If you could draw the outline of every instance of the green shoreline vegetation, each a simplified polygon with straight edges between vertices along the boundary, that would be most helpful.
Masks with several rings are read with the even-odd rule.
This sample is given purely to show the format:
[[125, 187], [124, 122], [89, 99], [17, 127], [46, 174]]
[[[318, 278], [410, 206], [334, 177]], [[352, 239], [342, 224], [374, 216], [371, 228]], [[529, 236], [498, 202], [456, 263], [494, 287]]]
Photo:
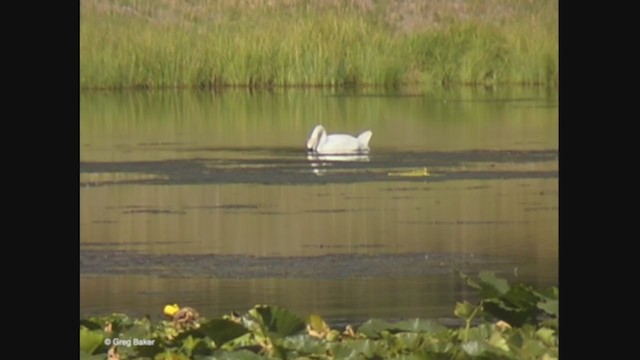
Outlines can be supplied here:
[[246, 87], [347, 86], [381, 86], [396, 87], [411, 84], [462, 84], [485, 85], [512, 84], [558, 86], [558, 0], [519, 1], [499, 0], [434, 0], [430, 1], [402, 0], [220, 0], [216, 1], [196, 0], [187, 2], [167, 0], [82, 0], [80, 10], [80, 89], [159, 88], [242, 86]]
[[220, 318], [208, 319], [201, 317], [195, 309], [171, 304], [165, 305], [164, 312], [171, 320], [152, 321], [149, 316], [135, 319], [123, 314], [95, 317], [80, 320], [80, 359], [93, 360], [108, 358], [116, 360], [141, 359], [167, 360], [260, 359], [510, 359], [559, 359], [559, 291], [556, 286], [542, 291], [523, 284], [512, 285], [490, 272], [481, 272], [475, 277], [458, 272], [466, 284], [479, 292], [481, 299], [477, 305], [465, 301], [456, 303], [453, 313], [459, 320], [459, 326], [445, 327], [436, 320], [415, 318], [392, 323], [379, 319], [372, 319], [354, 328], [349, 325], [340, 330], [331, 328], [320, 315], [313, 314], [304, 319], [289, 310], [277, 306], [257, 305], [244, 314], [233, 312]]

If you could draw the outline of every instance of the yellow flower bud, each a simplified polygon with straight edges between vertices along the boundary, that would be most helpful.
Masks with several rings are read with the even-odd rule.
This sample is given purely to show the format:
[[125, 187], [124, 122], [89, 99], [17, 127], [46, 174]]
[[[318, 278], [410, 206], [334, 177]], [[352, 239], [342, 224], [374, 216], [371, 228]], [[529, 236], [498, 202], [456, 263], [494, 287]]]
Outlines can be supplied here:
[[180, 307], [176, 304], [172, 304], [174, 305], [166, 305], [164, 308], [164, 314], [168, 316], [173, 317], [175, 313], [177, 313], [180, 309]]

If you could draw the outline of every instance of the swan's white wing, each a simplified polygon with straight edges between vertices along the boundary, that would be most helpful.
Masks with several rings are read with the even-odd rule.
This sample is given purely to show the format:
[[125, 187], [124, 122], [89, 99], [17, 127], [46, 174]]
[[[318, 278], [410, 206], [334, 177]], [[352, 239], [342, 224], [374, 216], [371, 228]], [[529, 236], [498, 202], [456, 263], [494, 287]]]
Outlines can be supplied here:
[[344, 134], [333, 134], [326, 137], [325, 136], [325, 140], [320, 142], [317, 147], [317, 152], [323, 154], [341, 154], [359, 152], [368, 149], [363, 149], [360, 141], [356, 138], [350, 135]]
[[368, 149], [368, 144], [372, 136], [372, 131], [368, 130], [360, 134], [357, 139], [360, 142], [362, 147]]

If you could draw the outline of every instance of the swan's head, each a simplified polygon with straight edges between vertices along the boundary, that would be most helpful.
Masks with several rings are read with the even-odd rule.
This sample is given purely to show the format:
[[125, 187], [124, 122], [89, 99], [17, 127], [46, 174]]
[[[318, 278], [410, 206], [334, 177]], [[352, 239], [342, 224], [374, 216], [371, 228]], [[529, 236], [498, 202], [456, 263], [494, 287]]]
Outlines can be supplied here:
[[326, 132], [323, 126], [321, 125], [317, 125], [312, 132], [306, 144], [306, 147], [307, 151], [311, 152], [312, 151], [316, 151], [322, 137]]
[[311, 137], [307, 140], [306, 147], [307, 152], [313, 152], [314, 150], [314, 146], [317, 146], [317, 141], [313, 141], [315, 140]]

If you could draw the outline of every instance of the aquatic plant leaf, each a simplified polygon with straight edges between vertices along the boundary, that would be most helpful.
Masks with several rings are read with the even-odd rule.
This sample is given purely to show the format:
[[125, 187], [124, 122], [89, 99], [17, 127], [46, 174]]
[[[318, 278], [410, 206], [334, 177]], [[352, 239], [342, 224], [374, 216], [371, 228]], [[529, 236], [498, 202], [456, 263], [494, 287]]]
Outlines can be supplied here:
[[523, 345], [526, 339], [521, 330], [518, 329], [511, 334], [510, 334], [506, 337], [507, 343], [510, 348], [520, 349]]
[[105, 353], [93, 354], [94, 355], [89, 354], [82, 350], [80, 350], [80, 354], [79, 359], [82, 360], [105, 360], [106, 356], [106, 354]]
[[308, 335], [313, 337], [320, 338], [326, 338], [330, 333], [333, 334], [336, 332], [334, 329], [333, 333], [330, 328], [322, 318], [321, 316], [317, 315], [310, 315], [308, 321], [307, 327], [307, 331]]
[[257, 317], [263, 326], [270, 334], [282, 337], [293, 335], [305, 329], [305, 323], [302, 318], [286, 309], [280, 307], [262, 306], [257, 306], [253, 309], [259, 315]]
[[361, 359], [364, 355], [364, 358], [371, 358], [376, 354], [377, 350], [381, 352], [385, 350], [379, 347], [380, 340], [360, 339], [356, 339], [342, 342], [329, 343], [329, 349], [328, 354], [330, 354], [336, 359]]
[[287, 337], [282, 340], [281, 345], [285, 348], [290, 350], [294, 350], [301, 354], [321, 354], [325, 352], [328, 347], [327, 342], [316, 338], [300, 334], [296, 335]]
[[538, 308], [521, 308], [515, 307], [500, 299], [490, 299], [483, 302], [485, 311], [496, 318], [507, 322], [513, 326], [519, 327], [528, 322], [535, 320], [535, 316]]
[[467, 320], [471, 317], [476, 307], [475, 307], [466, 301], [462, 302], [457, 302], [454, 311], [454, 315], [462, 319]]
[[194, 357], [195, 360], [214, 360], [212, 359], [219, 360], [263, 360], [266, 358], [248, 350], [242, 349], [241, 350], [229, 351], [220, 352], [215, 354], [215, 356], [207, 357], [202, 356], [198, 357], [198, 356]]
[[547, 320], [542, 321], [540, 325], [540, 326], [556, 330], [557, 332], [559, 328], [559, 326], [558, 319], [545, 319]]
[[545, 301], [539, 302], [537, 303], [537, 307], [546, 313], [557, 317], [559, 316], [559, 304], [558, 300], [547, 300]]
[[333, 341], [340, 340], [341, 335], [339, 331], [334, 329], [335, 330], [330, 330], [328, 334], [327, 332], [326, 340], [329, 341]]
[[483, 354], [486, 350], [487, 349], [487, 345], [483, 342], [475, 340], [473, 340], [462, 344], [461, 347], [464, 352], [471, 356], [479, 356]]
[[540, 328], [540, 329], [536, 331], [536, 334], [537, 338], [541, 340], [547, 347], [551, 347], [556, 346], [556, 340], [555, 331], [551, 329], [547, 328]]
[[207, 355], [212, 353], [211, 343], [208, 339], [204, 338], [195, 338], [190, 335], [182, 340], [181, 352], [187, 354], [188, 356], [192, 356], [196, 354]]
[[220, 346], [221, 349], [226, 350], [232, 351], [236, 349], [243, 348], [251, 346], [255, 346], [256, 342], [254, 338], [254, 334], [250, 332], [247, 333], [232, 340], [226, 342]]
[[507, 280], [496, 277], [494, 273], [489, 271], [481, 271], [478, 275], [480, 282], [481, 290], [481, 294], [484, 298], [497, 297], [506, 294], [510, 289]]
[[535, 323], [537, 314], [540, 312], [538, 304], [540, 298], [532, 288], [521, 284], [519, 284], [509, 289], [505, 294], [496, 297], [483, 299], [484, 310], [495, 317], [516, 326], [520, 326], [527, 322]]
[[107, 316], [95, 317], [91, 317], [87, 320], [89, 321], [105, 325], [100, 327], [102, 329], [109, 324], [113, 333], [121, 333], [125, 331], [129, 328], [134, 325], [135, 319], [131, 318], [125, 314], [115, 313]]
[[424, 339], [424, 335], [420, 333], [410, 332], [403, 332], [394, 335], [394, 345], [396, 352], [403, 351], [413, 351], [419, 347], [422, 343]]
[[320, 333], [325, 333], [330, 331], [331, 330], [322, 317], [314, 314], [309, 316], [308, 323], [312, 330], [313, 330]]
[[[144, 345], [134, 346], [131, 348], [119, 348], [122, 353], [127, 353], [131, 351], [135, 350], [136, 357], [145, 357], [152, 358], [159, 353], [164, 352], [164, 346], [157, 338], [153, 345]], [[147, 338], [149, 337], [144, 337]]]
[[250, 331], [243, 326], [230, 320], [222, 319], [212, 319], [201, 324], [201, 326], [197, 329], [188, 331], [184, 334], [188, 335], [197, 334], [194, 336], [198, 338], [197, 333], [204, 334], [214, 341], [215, 345], [218, 347], [229, 341], [237, 338], [249, 332]]
[[381, 337], [380, 333], [385, 330], [389, 331], [388, 330], [392, 328], [392, 324], [386, 321], [378, 319], [370, 319], [359, 327], [357, 330], [358, 334], [362, 334], [371, 339], [376, 339]]
[[141, 320], [135, 321], [133, 325], [121, 333], [124, 336], [130, 338], [148, 338], [151, 331], [151, 321], [147, 318], [142, 318]]
[[484, 323], [477, 326], [470, 328], [468, 334], [468, 340], [470, 341], [474, 340], [479, 341], [484, 341], [488, 340], [491, 335], [494, 331], [494, 326], [488, 323]]
[[553, 300], [559, 300], [559, 290], [556, 286], [543, 290], [536, 291], [537, 295], [538, 295], [543, 298]]
[[420, 357], [419, 355], [415, 354], [408, 355], [404, 354], [401, 354], [397, 355], [395, 354], [388, 357], [394, 360], [412, 360], [429, 359], [429, 357], [425, 357], [425, 356]]
[[389, 331], [395, 332], [399, 331], [416, 332], [423, 332], [430, 333], [442, 331], [447, 329], [446, 327], [440, 324], [433, 320], [428, 320], [416, 318], [415, 319], [407, 320], [400, 321], [392, 324], [392, 329]]
[[488, 343], [493, 346], [507, 352], [510, 350], [506, 340], [502, 335], [500, 332], [496, 331], [490, 336]]
[[529, 339], [525, 340], [519, 352], [519, 356], [522, 358], [538, 358], [547, 352], [547, 347], [545, 347], [543, 343], [537, 340]]
[[532, 309], [536, 307], [539, 297], [533, 289], [532, 287], [521, 284], [517, 284], [507, 291], [501, 298], [507, 301], [514, 306], [519, 308], [523, 308]]
[[103, 326], [102, 326], [97, 322], [89, 320], [80, 320], [80, 326], [83, 326], [89, 330], [92, 330], [103, 329]]
[[80, 332], [80, 349], [88, 354], [94, 354], [104, 343], [105, 337], [104, 333], [100, 330], [89, 330], [81, 327]]
[[351, 341], [344, 343], [330, 343], [328, 353], [331, 357], [329, 358], [340, 359], [358, 359], [358, 352], [350, 346]]
[[470, 276], [465, 273], [464, 273], [457, 269], [454, 269], [454, 272], [464, 280], [468, 286], [480, 290], [482, 289], [482, 286]]
[[389, 350], [386, 345], [386, 342], [382, 340], [362, 339], [357, 339], [347, 342], [346, 345], [357, 353], [355, 354], [362, 354], [366, 358], [371, 358], [375, 356], [383, 357], [383, 359]]
[[411, 320], [405, 320], [394, 323], [390, 323], [386, 321], [378, 319], [372, 319], [361, 325], [358, 329], [358, 333], [362, 334], [371, 339], [376, 339], [381, 337], [382, 332], [386, 331], [392, 334], [403, 332], [422, 332], [433, 333], [448, 329], [435, 321], [416, 318]]
[[462, 350], [467, 354], [473, 357], [485, 357], [493, 359], [516, 359], [516, 356], [508, 352], [496, 347], [489, 344], [490, 343], [475, 340], [466, 342], [461, 345]]
[[170, 350], [166, 350], [165, 352], [157, 354], [153, 359], [156, 360], [190, 360], [186, 356], [175, 352]]
[[458, 338], [458, 334], [454, 331], [446, 332], [442, 332], [435, 334], [430, 334], [424, 337], [423, 342], [421, 349], [424, 349], [431, 357], [426, 358], [430, 358], [436, 355], [441, 355], [445, 354], [447, 359], [451, 358], [451, 354], [456, 348], [456, 339]]

